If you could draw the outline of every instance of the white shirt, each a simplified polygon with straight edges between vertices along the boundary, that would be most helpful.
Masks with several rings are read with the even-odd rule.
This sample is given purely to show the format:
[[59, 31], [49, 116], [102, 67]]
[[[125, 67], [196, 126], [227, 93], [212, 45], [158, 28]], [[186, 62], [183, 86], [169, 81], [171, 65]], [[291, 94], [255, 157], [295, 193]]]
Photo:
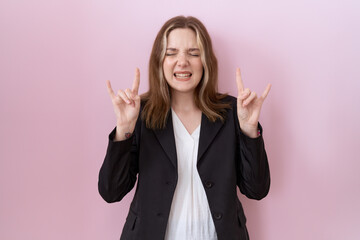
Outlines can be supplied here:
[[165, 236], [165, 240], [217, 240], [216, 232], [205, 191], [197, 170], [197, 161], [199, 141], [200, 131], [200, 124], [194, 132], [190, 135], [174, 111], [171, 108], [172, 114], [173, 124], [175, 139], [177, 156], [178, 180], [172, 203]]

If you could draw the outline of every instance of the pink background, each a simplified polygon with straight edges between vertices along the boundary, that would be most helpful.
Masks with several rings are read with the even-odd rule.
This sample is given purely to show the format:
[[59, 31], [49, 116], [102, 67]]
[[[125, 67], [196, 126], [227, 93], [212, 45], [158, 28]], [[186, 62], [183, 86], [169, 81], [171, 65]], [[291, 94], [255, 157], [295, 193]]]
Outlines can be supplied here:
[[106, 91], [105, 80], [110, 79], [115, 89], [131, 87], [135, 67], [139, 66], [142, 74], [140, 92], [147, 91], [147, 69], [150, 50], [157, 31], [168, 18], [181, 14], [194, 15], [204, 22], [212, 37], [220, 68], [220, 91], [236, 94], [235, 67], [241, 67], [245, 85], [260, 93], [270, 81], [273, 87], [264, 105], [261, 118], [271, 170], [272, 183], [269, 195], [260, 202], [247, 199], [241, 195], [247, 217], [251, 240], [360, 239], [360, 185], [359, 132], [360, 48], [360, 5], [357, 0], [331, 0], [217, 1], [213, 0], [153, 1], [99, 1], [1, 0], [0, 6], [0, 239], [118, 239], [134, 192], [130, 192], [121, 203], [109, 204], [102, 200], [97, 190], [98, 173], [106, 150], [108, 133], [114, 128], [115, 120], [111, 103]]

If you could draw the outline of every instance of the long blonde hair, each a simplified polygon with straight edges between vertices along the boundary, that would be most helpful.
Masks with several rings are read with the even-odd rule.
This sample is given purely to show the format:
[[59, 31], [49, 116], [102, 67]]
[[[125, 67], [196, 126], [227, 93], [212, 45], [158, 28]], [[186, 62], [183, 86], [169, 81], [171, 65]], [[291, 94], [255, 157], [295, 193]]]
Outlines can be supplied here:
[[224, 122], [225, 116], [226, 108], [230, 108], [230, 104], [220, 101], [228, 95], [217, 93], [218, 77], [218, 67], [217, 60], [212, 47], [211, 39], [204, 25], [196, 17], [190, 17], [178, 16], [168, 20], [162, 27], [158, 33], [154, 42], [149, 63], [149, 91], [143, 94], [141, 98], [144, 103], [143, 110], [141, 116], [146, 123], [147, 127], [153, 129], [161, 129], [165, 127], [167, 118], [171, 105], [171, 99], [170, 88], [164, 76], [163, 69], [163, 61], [165, 57], [168, 36], [171, 31], [178, 28], [189, 28], [195, 32], [201, 55], [201, 59], [204, 69], [202, 78], [194, 92], [194, 98], [196, 106], [205, 114], [210, 121], [215, 122], [217, 118]]

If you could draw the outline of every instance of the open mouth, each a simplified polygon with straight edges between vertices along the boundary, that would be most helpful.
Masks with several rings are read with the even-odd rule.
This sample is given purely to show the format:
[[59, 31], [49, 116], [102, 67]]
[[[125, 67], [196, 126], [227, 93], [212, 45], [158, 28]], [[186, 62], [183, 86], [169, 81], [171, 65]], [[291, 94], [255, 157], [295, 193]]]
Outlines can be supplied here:
[[191, 77], [193, 75], [190, 73], [174, 73], [174, 77], [178, 79], [187, 79]]

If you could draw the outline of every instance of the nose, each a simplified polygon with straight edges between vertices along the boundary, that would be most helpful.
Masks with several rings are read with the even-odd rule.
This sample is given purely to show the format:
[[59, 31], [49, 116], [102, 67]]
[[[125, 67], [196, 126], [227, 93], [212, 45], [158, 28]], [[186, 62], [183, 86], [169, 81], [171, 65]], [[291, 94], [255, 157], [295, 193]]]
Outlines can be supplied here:
[[177, 65], [180, 67], [188, 66], [189, 64], [188, 58], [186, 54], [187, 53], [180, 53], [178, 54]]

